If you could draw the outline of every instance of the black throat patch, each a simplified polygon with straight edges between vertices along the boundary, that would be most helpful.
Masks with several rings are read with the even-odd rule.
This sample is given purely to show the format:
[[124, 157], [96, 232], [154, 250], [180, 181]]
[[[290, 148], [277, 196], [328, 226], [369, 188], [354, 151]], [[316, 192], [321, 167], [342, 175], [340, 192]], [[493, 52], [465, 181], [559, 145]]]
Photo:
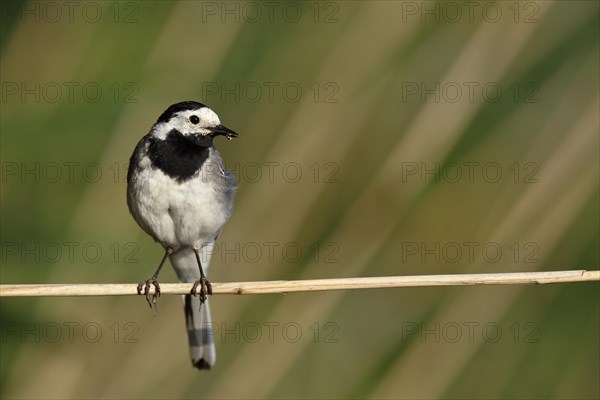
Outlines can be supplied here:
[[150, 138], [148, 150], [148, 154], [153, 166], [159, 169], [172, 178], [179, 182], [183, 182], [191, 178], [202, 166], [209, 156], [209, 149], [212, 145], [212, 137], [198, 138], [185, 137], [182, 133], [174, 129], [169, 132], [164, 140], [154, 138]]

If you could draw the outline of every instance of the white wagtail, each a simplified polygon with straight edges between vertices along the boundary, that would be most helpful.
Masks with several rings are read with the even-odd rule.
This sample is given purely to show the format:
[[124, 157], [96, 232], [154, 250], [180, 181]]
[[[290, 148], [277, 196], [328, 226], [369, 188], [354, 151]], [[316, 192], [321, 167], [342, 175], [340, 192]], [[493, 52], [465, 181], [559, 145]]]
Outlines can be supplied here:
[[[131, 157], [128, 172], [127, 200], [130, 212], [141, 228], [164, 247], [165, 253], [154, 275], [138, 285], [138, 295], [144, 293], [151, 308], [156, 305], [157, 297], [161, 294], [157, 277], [168, 255], [180, 282], [194, 283], [189, 295], [183, 296], [190, 351], [193, 364], [200, 369], [209, 369], [215, 364], [216, 358], [207, 294], [212, 294], [212, 288], [205, 275], [217, 237], [231, 214], [236, 183], [235, 175], [226, 171], [221, 156], [213, 145], [213, 139], [221, 134], [229, 139], [237, 137], [237, 133], [223, 126], [218, 117], [209, 107], [197, 102], [187, 101], [171, 105], [158, 119], [148, 134], [139, 141]], [[155, 295], [150, 296], [151, 284], [155, 289]], [[195, 292], [200, 285], [199, 299]]]

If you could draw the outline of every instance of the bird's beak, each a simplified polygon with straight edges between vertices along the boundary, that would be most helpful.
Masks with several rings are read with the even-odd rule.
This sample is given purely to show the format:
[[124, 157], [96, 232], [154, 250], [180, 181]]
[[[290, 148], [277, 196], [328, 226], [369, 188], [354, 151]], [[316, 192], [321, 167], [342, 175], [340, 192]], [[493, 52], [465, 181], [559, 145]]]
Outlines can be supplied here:
[[214, 138], [215, 137], [221, 135], [226, 136], [230, 141], [234, 138], [238, 137], [238, 134], [234, 131], [222, 125], [218, 125], [210, 129], [210, 136]]

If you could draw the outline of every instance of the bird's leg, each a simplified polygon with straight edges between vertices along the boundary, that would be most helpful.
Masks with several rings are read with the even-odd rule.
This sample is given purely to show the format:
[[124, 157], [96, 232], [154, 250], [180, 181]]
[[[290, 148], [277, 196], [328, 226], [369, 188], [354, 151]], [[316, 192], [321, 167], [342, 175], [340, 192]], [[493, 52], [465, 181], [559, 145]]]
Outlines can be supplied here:
[[[156, 306], [157, 302], [157, 298], [160, 297], [160, 286], [157, 279], [160, 272], [167, 258], [173, 251], [171, 248], [167, 248], [165, 253], [157, 269], [151, 278], [148, 279], [139, 283], [137, 287], [137, 292], [140, 296], [142, 293], [142, 289], [144, 289], [144, 294], [149, 305], [151, 309]], [[150, 286], [153, 285], [155, 289], [155, 292], [152, 296], [152, 301], [150, 295]]]
[[196, 296], [196, 289], [200, 284], [199, 298], [202, 305], [207, 299], [207, 294], [212, 296], [212, 286], [205, 276], [202, 266], [200, 258], [198, 249], [194, 248], [194, 252], [197, 260], [201, 276], [199, 280], [195, 281], [190, 293], [194, 296]]

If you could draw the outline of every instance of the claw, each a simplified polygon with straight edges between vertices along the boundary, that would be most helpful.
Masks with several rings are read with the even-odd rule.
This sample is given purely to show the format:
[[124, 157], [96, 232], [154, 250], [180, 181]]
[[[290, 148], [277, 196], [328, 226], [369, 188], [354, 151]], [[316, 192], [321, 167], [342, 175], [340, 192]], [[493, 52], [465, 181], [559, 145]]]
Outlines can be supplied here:
[[[207, 295], [212, 295], [212, 286], [208, 280], [204, 277], [201, 277], [199, 280], [195, 281], [192, 288], [190, 292], [191, 295], [196, 296], [198, 293], [201, 304], [203, 304], [207, 299]], [[200, 286], [200, 290], [197, 294], [196, 291], [198, 286]]]
[[[150, 308], [156, 311], [157, 305], [157, 298], [161, 296], [159, 281], [154, 277], [139, 283], [137, 287], [137, 291], [138, 295], [142, 295], [142, 290], [143, 288], [143, 293]], [[151, 295], [150, 290], [151, 284], [155, 289], [155, 293]]]

